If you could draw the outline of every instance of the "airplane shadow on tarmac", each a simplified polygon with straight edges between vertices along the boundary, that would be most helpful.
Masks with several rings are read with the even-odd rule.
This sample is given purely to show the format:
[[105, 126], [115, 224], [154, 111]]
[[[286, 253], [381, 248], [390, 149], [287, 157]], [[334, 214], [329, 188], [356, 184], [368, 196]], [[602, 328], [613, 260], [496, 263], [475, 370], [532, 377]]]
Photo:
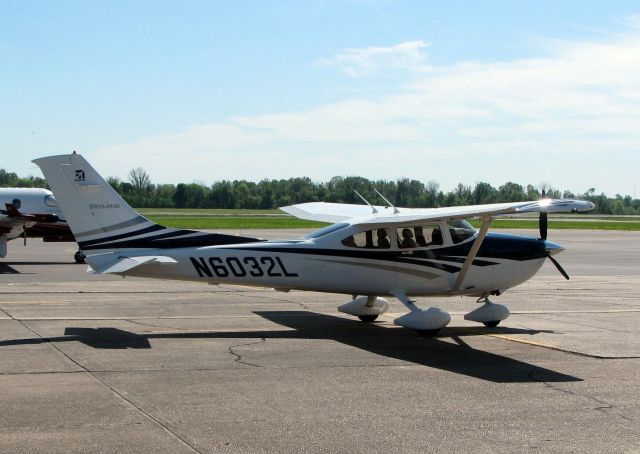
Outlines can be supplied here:
[[26, 266], [59, 265], [66, 265], [73, 264], [70, 262], [0, 262], [0, 274], [36, 274], [32, 272], [22, 272], [15, 269], [12, 265]]
[[0, 274], [19, 274], [21, 273], [8, 264], [4, 262], [0, 262]]
[[[255, 311], [257, 315], [289, 329], [280, 331], [194, 332], [170, 332], [139, 334], [114, 328], [92, 328], [70, 327], [65, 329], [65, 336], [0, 341], [1, 346], [77, 341], [98, 349], [151, 349], [150, 339], [195, 339], [200, 338], [241, 339], [262, 338], [331, 340], [376, 354], [406, 362], [435, 368], [498, 383], [557, 382], [583, 381], [579, 378], [530, 364], [511, 358], [472, 348], [462, 338], [469, 336], [482, 335], [488, 332], [486, 328], [444, 328], [437, 337], [429, 338], [419, 337], [408, 329], [391, 329], [374, 323], [366, 324], [349, 319], [306, 311]], [[541, 331], [498, 327], [488, 331], [497, 334], [536, 334]], [[445, 341], [451, 338], [454, 342]]]

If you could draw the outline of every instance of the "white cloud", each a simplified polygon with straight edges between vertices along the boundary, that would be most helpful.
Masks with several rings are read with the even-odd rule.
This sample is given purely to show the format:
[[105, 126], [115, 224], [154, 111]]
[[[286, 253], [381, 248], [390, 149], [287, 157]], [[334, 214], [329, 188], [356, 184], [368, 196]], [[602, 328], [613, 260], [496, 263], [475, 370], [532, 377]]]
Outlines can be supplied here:
[[[98, 168], [109, 174], [123, 174], [127, 169], [118, 168], [116, 163], [128, 162], [146, 167], [156, 181], [211, 181], [223, 178], [276, 178], [304, 175], [320, 180], [339, 174], [357, 174], [374, 178], [394, 178], [402, 176], [439, 180], [445, 188], [461, 181], [469, 183], [479, 180], [501, 183], [509, 179], [527, 183], [549, 181], [555, 186], [579, 191], [591, 185], [608, 192], [632, 192], [638, 181], [628, 156], [640, 157], [640, 33], [636, 28], [630, 33], [605, 42], [557, 43], [542, 57], [499, 62], [458, 64], [415, 71], [410, 84], [397, 88], [395, 94], [369, 99], [354, 99], [293, 112], [278, 112], [267, 115], [231, 118], [224, 123], [194, 126], [180, 133], [146, 138], [135, 143], [110, 146], [90, 153]], [[425, 68], [424, 41], [414, 41], [396, 46], [348, 50], [338, 54], [330, 63], [353, 75], [363, 75], [385, 66], [407, 69]]]
[[354, 48], [342, 50], [330, 58], [319, 58], [314, 63], [319, 66], [335, 67], [352, 77], [358, 77], [382, 71], [404, 70], [415, 71], [422, 71], [428, 69], [424, 49], [430, 45], [426, 41], [418, 40], [406, 42], [391, 46], [382, 47], [378, 46], [363, 48]]

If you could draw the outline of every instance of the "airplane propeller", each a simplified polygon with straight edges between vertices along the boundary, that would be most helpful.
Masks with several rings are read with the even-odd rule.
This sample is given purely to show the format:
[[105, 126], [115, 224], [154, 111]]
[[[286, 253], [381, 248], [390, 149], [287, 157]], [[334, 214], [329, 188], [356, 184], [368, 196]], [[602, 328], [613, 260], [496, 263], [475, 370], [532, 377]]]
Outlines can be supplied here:
[[547, 238], [548, 224], [548, 216], [546, 212], [540, 212], [539, 217], [539, 225], [540, 239], [542, 240], [546, 240]]
[[[548, 216], [547, 212], [543, 212], [541, 211], [539, 215], [539, 224], [540, 240], [547, 241], [548, 225]], [[569, 276], [556, 259], [553, 258], [551, 254], [551, 248], [547, 247], [547, 252], [546, 257], [550, 260], [565, 279], [569, 280], [571, 278]], [[542, 189], [541, 196], [545, 199], [545, 191], [546, 190]]]
[[[541, 211], [539, 215], [539, 225], [540, 239], [544, 241], [545, 240], [547, 239], [548, 223], [548, 216], [547, 212], [543, 212]], [[545, 190], [543, 187], [541, 194], [541, 198], [544, 199], [545, 197]]]
[[566, 280], [570, 280], [569, 276], [559, 263], [557, 260], [552, 257], [550, 252], [547, 252], [547, 258], [554, 264], [557, 269], [563, 276]]

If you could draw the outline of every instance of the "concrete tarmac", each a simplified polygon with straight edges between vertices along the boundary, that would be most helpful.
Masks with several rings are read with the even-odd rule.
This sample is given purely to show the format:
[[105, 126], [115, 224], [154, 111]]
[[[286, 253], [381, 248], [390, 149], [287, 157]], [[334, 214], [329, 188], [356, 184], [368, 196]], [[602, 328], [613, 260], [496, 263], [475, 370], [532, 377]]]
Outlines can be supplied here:
[[[393, 324], [393, 319], [406, 311], [402, 305], [392, 300], [390, 312], [373, 324], [364, 324], [336, 311], [336, 306], [350, 299], [342, 295], [223, 286], [86, 274], [86, 266], [73, 264], [73, 244], [11, 241], [8, 256], [0, 262], [0, 452], [22, 453], [153, 452], [525, 452], [630, 452], [640, 450], [640, 232], [551, 231], [549, 237], [568, 249], [557, 257], [572, 278], [566, 282], [549, 262], [533, 280], [493, 300], [508, 305], [514, 315], [492, 330], [464, 320], [462, 315], [476, 307], [473, 298], [418, 298], [420, 307], [437, 306], [452, 312], [452, 323], [435, 338], [423, 338]], [[270, 238], [300, 235], [301, 231], [244, 231], [248, 234]]]

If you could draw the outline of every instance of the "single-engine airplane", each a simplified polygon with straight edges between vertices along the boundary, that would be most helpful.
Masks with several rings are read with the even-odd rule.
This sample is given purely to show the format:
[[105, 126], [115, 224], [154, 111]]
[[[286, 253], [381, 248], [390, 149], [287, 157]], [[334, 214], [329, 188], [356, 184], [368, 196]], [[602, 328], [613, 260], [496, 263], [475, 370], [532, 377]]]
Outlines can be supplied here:
[[[297, 239], [278, 241], [169, 228], [153, 223], [132, 209], [78, 153], [35, 159], [58, 200], [92, 272], [158, 278], [270, 287], [283, 291], [293, 289], [353, 295], [352, 300], [338, 307], [340, 311], [370, 322], [388, 310], [389, 304], [383, 297], [395, 297], [409, 309], [408, 313], [394, 320], [395, 324], [416, 330], [421, 334], [433, 335], [450, 322], [450, 314], [438, 308], [421, 309], [409, 298], [417, 296], [444, 296], [465, 295], [475, 297], [482, 305], [466, 315], [466, 319], [494, 327], [509, 316], [508, 307], [490, 301], [488, 296], [497, 295], [530, 279], [548, 258], [567, 279], [569, 277], [553, 256], [564, 250], [561, 246], [546, 239], [548, 212], [580, 212], [594, 209], [589, 201], [544, 199], [536, 201], [428, 209], [397, 208], [385, 199], [388, 206], [358, 205], [315, 202], [283, 207], [284, 211], [303, 219], [330, 222], [334, 224]], [[493, 220], [498, 215], [540, 212], [540, 239], [487, 232]], [[463, 219], [478, 217], [483, 223], [478, 231]]]
[[[0, 209], [0, 257], [5, 257], [7, 253], [7, 241], [23, 236], [26, 245], [27, 236], [34, 237], [42, 237], [44, 242], [76, 242], [69, 227], [63, 216], [56, 200], [51, 191], [41, 188], [0, 188], [0, 206], [5, 209]], [[84, 262], [84, 255], [78, 250], [74, 257], [77, 263]]]

